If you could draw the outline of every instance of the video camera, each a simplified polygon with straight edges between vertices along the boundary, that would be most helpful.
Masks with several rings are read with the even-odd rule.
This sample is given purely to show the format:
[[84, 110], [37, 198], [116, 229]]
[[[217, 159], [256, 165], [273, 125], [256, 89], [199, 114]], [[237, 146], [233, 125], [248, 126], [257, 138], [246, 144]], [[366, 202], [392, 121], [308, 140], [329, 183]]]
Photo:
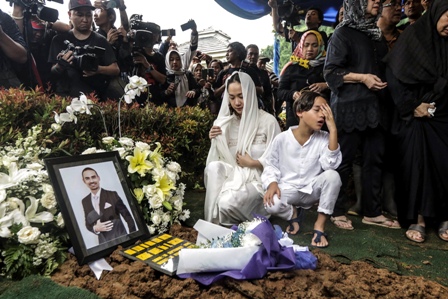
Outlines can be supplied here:
[[301, 9], [301, 7], [297, 5], [296, 6], [292, 0], [284, 0], [282, 4], [278, 5], [278, 13], [281, 20], [281, 22], [285, 22], [285, 26], [292, 27], [300, 24], [300, 16], [304, 16], [306, 14], [306, 10]]
[[[45, 0], [5, 0], [10, 3], [10, 7], [14, 3], [23, 7], [25, 11], [33, 15], [35, 15], [40, 19], [44, 21], [52, 22], [56, 22], [58, 19], [58, 11], [51, 8], [45, 7]], [[63, 4], [63, 0], [48, 0]]]
[[73, 51], [73, 65], [77, 68], [83, 71], [93, 71], [93, 72], [97, 71], [99, 64], [99, 56], [104, 55], [106, 49], [101, 47], [96, 46], [92, 46], [86, 45], [82, 47], [76, 46], [68, 40], [63, 41], [68, 46], [64, 53], [68, 51]]
[[157, 43], [162, 41], [160, 35], [161, 31], [160, 26], [154, 23], [146, 22], [142, 22], [142, 15], [134, 14], [130, 18], [130, 30], [128, 34], [128, 37], [131, 42], [132, 46], [132, 53], [139, 52], [144, 52], [143, 48], [153, 47], [154, 43], [154, 39], [153, 36], [154, 34], [158, 35]]

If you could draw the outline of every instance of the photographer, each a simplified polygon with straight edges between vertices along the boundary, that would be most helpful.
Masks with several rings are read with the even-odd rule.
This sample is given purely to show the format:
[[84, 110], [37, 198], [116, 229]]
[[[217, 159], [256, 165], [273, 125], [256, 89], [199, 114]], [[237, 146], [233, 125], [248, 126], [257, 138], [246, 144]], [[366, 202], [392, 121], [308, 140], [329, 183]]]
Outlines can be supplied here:
[[17, 76], [15, 68], [20, 64], [24, 64], [27, 60], [27, 53], [25, 41], [19, 31], [19, 29], [12, 18], [7, 14], [0, 10], [0, 87], [8, 88], [20, 86], [20, 82]]
[[[130, 51], [125, 51], [121, 48], [129, 30], [129, 22], [126, 11], [126, 7], [123, 0], [110, 1], [95, 1], [94, 5], [96, 8], [94, 12], [94, 20], [95, 24], [98, 28], [96, 32], [105, 37], [113, 49], [120, 69], [120, 76], [113, 78], [109, 85], [107, 96], [114, 99], [119, 99], [124, 92], [125, 81], [122, 78], [126, 79], [130, 71], [129, 65], [125, 61], [126, 57], [130, 55]], [[119, 5], [121, 24], [120, 28], [116, 28], [114, 25], [117, 17], [113, 6]]]
[[[123, 44], [123, 50], [129, 50], [131, 54], [128, 58], [132, 67], [131, 75], [137, 75], [144, 78], [148, 82], [149, 86], [148, 88], [151, 95], [151, 101], [157, 105], [162, 105], [164, 101], [160, 98], [163, 91], [161, 85], [166, 82], [165, 67], [165, 60], [163, 55], [154, 50], [154, 45], [160, 42], [161, 36], [161, 31], [160, 26], [154, 23], [142, 21], [142, 15], [133, 14], [130, 19], [130, 23], [129, 42]], [[148, 94], [144, 94], [136, 98], [137, 102], [143, 107], [146, 103]]]
[[101, 100], [106, 100], [106, 94], [107, 88], [111, 79], [119, 74], [119, 68], [112, 48], [105, 38], [99, 34], [92, 31], [93, 15], [94, 8], [91, 4], [90, 0], [70, 0], [69, 5], [69, 16], [73, 29], [66, 33], [56, 35], [53, 39], [50, 49], [49, 62], [53, 63], [52, 74], [58, 78], [56, 82], [56, 93], [63, 96], [77, 97], [81, 91], [87, 94], [95, 91]]
[[[60, 21], [52, 22], [39, 19], [37, 15], [29, 12], [30, 7], [24, 7], [23, 3], [19, 1], [15, 1], [13, 4], [13, 10], [12, 17], [21, 31], [22, 35], [24, 35], [33, 59], [28, 60], [29, 67], [23, 70], [20, 75], [24, 84], [32, 88], [39, 85], [48, 90], [53, 84], [50, 83], [52, 64], [48, 62], [48, 56], [52, 39], [57, 33], [67, 32], [71, 29], [69, 25]], [[28, 13], [27, 19], [25, 19], [25, 14]], [[24, 20], [28, 21], [26, 25], [24, 24]], [[30, 65], [35, 63], [35, 66]]]

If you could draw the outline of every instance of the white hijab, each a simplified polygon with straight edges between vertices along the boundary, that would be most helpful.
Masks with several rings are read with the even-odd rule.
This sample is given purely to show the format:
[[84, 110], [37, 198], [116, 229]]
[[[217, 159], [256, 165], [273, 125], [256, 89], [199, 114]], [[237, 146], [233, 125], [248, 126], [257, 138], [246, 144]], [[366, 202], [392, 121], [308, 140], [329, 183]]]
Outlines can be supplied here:
[[[186, 94], [189, 90], [189, 86], [185, 68], [184, 63], [180, 54], [177, 50], [171, 50], [167, 52], [165, 59], [167, 74], [174, 74], [176, 79], [175, 78], [175, 83], [177, 86], [175, 90], [175, 94], [176, 102], [177, 107], [182, 107], [185, 103], [187, 99]], [[178, 53], [181, 63], [181, 71], [175, 71], [171, 68], [169, 59], [172, 52]]]
[[221, 127], [222, 134], [211, 140], [211, 147], [208, 154], [206, 165], [213, 161], [222, 161], [227, 163], [234, 167], [234, 175], [227, 180], [223, 187], [222, 191], [229, 189], [236, 190], [246, 183], [252, 181], [260, 176], [259, 172], [255, 169], [246, 167], [241, 167], [236, 164], [236, 157], [232, 155], [229, 149], [226, 138], [226, 133], [229, 129], [229, 125], [232, 119], [238, 117], [234, 114], [231, 114], [229, 107], [229, 95], [227, 89], [229, 82], [237, 73], [240, 79], [242, 88], [244, 103], [243, 111], [241, 116], [240, 125], [238, 133], [237, 152], [243, 154], [250, 153], [252, 144], [259, 126], [259, 112], [255, 86], [250, 76], [242, 72], [234, 72], [226, 81], [226, 88], [220, 110], [218, 116], [213, 125]]

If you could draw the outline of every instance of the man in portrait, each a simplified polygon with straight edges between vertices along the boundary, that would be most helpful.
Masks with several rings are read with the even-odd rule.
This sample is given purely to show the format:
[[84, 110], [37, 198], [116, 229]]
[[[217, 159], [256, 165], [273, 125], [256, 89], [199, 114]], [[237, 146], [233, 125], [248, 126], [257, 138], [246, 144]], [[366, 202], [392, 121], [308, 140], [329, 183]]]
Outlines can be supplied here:
[[129, 229], [129, 233], [136, 231], [136, 226], [133, 217], [119, 196], [116, 191], [112, 191], [106, 190], [100, 187], [100, 177], [94, 169], [88, 167], [83, 169], [82, 174], [83, 181], [90, 190], [92, 192], [84, 197], [82, 201], [85, 217], [86, 228], [90, 231], [98, 236], [99, 244], [112, 240], [124, 235], [128, 234], [121, 218], [122, 217], [127, 223]]

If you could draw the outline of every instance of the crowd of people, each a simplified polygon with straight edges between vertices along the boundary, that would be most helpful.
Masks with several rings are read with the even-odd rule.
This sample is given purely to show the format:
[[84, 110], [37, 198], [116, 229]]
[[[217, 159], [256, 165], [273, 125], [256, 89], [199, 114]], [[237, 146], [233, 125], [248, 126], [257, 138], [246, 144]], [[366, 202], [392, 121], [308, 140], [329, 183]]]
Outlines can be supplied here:
[[[269, 0], [274, 30], [292, 44], [291, 56], [278, 77], [265, 67], [271, 58], [261, 56], [257, 44], [228, 43], [225, 61], [218, 60], [200, 51], [196, 24], [193, 19], [182, 25], [183, 29], [192, 31], [188, 49], [181, 54], [170, 32], [162, 43], [162, 30], [158, 24], [143, 21], [141, 14], [128, 17], [124, 0], [96, 1], [92, 4], [89, 0], [69, 0], [69, 23], [41, 21], [15, 1], [12, 16], [0, 11], [0, 84], [3, 88], [39, 85], [46, 90], [64, 96], [78, 96], [80, 92], [96, 94], [99, 100], [118, 99], [122, 96], [128, 76], [135, 75], [145, 78], [150, 85], [148, 93], [140, 95], [137, 100], [143, 107], [148, 101], [170, 107], [199, 106], [212, 112], [217, 117], [209, 134], [211, 145], [204, 174], [206, 190], [204, 219], [228, 227], [259, 215], [279, 217], [289, 222], [287, 233], [298, 234], [305, 211], [317, 205], [317, 215], [311, 245], [324, 248], [329, 245], [325, 232], [327, 218], [339, 229], [354, 230], [348, 215], [360, 215], [364, 224], [394, 229], [406, 228], [405, 236], [413, 242], [425, 241], [427, 226], [435, 226], [440, 239], [448, 242], [448, 184], [444, 180], [448, 165], [442, 154], [448, 152], [448, 105], [445, 101], [448, 91], [448, 2], [441, 0], [342, 0], [331, 35], [322, 30], [323, 14], [319, 7], [309, 7], [303, 15], [306, 31], [295, 30], [301, 19], [283, 19], [278, 0]], [[283, 107], [286, 112], [285, 130], [281, 132], [278, 116]], [[356, 203], [352, 204], [349, 194], [351, 177], [355, 185]], [[121, 26], [116, 28], [117, 9], [120, 15]]]
[[[231, 45], [230, 55], [239, 55], [231, 58], [228, 84], [222, 86], [224, 97], [220, 112], [210, 132], [212, 143], [205, 171], [207, 193], [205, 207], [206, 220], [226, 226], [230, 226], [249, 219], [255, 215], [276, 216], [288, 221], [287, 233], [298, 234], [305, 212], [317, 204], [317, 213], [311, 245], [322, 248], [329, 245], [324, 226], [328, 219], [339, 229], [354, 230], [348, 215], [360, 215], [364, 224], [393, 229], [406, 228], [405, 236], [411, 241], [424, 242], [427, 226], [435, 227], [440, 240], [448, 241], [448, 183], [444, 182], [444, 175], [448, 170], [448, 163], [440, 159], [438, 153], [448, 152], [447, 124], [448, 58], [448, 2], [441, 0], [428, 1], [410, 0], [344, 0], [335, 20], [334, 31], [329, 37], [319, 29], [323, 16], [320, 8], [310, 7], [305, 14], [307, 29], [303, 32], [296, 31], [293, 21], [282, 22], [277, 1], [269, 0], [274, 28], [294, 45], [290, 59], [281, 71], [273, 107], [275, 112], [277, 100], [286, 106], [286, 130], [282, 132], [264, 127], [273, 120], [258, 121], [262, 115], [248, 114], [256, 103], [259, 84], [252, 73], [239, 66], [244, 56], [242, 46]], [[349, 196], [351, 176], [355, 184], [357, 201], [353, 206]], [[253, 47], [245, 54], [250, 62], [253, 55]], [[251, 130], [248, 126], [248, 118], [253, 118]], [[253, 79], [250, 84], [243, 79], [248, 76]], [[408, 19], [402, 21], [402, 10]]]

